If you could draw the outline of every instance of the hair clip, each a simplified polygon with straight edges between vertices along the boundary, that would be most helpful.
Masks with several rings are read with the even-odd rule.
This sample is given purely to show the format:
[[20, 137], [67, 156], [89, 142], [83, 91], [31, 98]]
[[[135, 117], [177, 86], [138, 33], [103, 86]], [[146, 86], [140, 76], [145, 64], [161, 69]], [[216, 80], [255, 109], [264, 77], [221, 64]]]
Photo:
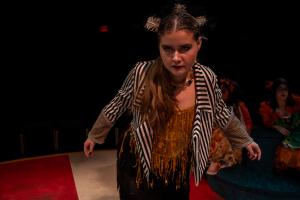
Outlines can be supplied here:
[[160, 18], [151, 16], [150, 18], [149, 16], [145, 25], [145, 28], [150, 31], [157, 32], [158, 30], [159, 25], [161, 20]]
[[196, 17], [196, 19], [200, 27], [206, 24], [207, 20], [205, 16], [198, 16], [200, 17]]
[[173, 11], [175, 13], [179, 13], [186, 12], [186, 6], [182, 4], [176, 3], [178, 4], [175, 4]]

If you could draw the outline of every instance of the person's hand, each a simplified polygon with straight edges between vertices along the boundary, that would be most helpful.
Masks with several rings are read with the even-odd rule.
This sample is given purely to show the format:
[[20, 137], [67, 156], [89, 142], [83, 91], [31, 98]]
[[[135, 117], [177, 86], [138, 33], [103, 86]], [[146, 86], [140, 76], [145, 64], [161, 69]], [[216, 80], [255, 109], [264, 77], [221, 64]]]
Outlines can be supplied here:
[[281, 126], [275, 125], [272, 127], [283, 135], [286, 136], [290, 134], [290, 131], [287, 129]]
[[87, 158], [95, 156], [94, 155], [94, 150], [95, 142], [88, 138], [84, 143], [84, 153]]
[[258, 144], [254, 142], [251, 143], [246, 146], [246, 148], [248, 151], [248, 156], [250, 160], [256, 160], [254, 159], [260, 160], [261, 156], [261, 152], [260, 148]]

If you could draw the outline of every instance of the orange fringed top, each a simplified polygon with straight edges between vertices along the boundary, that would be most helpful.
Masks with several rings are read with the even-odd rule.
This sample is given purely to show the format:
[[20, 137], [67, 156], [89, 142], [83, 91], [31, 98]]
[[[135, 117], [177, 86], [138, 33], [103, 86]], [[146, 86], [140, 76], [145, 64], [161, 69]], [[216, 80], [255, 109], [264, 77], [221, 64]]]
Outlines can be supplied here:
[[176, 185], [176, 189], [180, 187], [182, 183], [187, 182], [186, 177], [188, 177], [188, 166], [190, 162], [190, 157], [188, 156], [190, 145], [190, 141], [193, 124], [195, 113], [195, 108], [194, 107], [181, 111], [176, 112], [172, 118], [171, 118], [165, 131], [154, 135], [154, 143], [152, 151], [152, 168], [154, 175], [163, 180], [166, 185], [167, 185], [169, 181], [175, 181]]

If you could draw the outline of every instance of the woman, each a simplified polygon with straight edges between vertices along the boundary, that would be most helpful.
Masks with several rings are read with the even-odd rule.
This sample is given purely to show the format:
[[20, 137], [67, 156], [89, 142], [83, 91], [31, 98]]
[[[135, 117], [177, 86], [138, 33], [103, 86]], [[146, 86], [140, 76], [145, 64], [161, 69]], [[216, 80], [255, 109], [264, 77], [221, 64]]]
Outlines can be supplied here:
[[270, 100], [263, 101], [260, 105], [259, 112], [262, 118], [263, 123], [266, 127], [271, 128], [277, 131], [282, 134], [284, 138], [281, 145], [278, 146], [275, 154], [275, 167], [276, 171], [282, 171], [288, 168], [292, 168], [300, 170], [300, 104], [299, 97], [292, 95], [289, 90], [288, 83], [285, 79], [281, 78], [277, 78], [273, 83], [272, 88], [272, 93]]
[[[135, 151], [125, 153], [124, 157], [129, 159], [122, 171], [122, 177], [128, 180], [128, 184], [120, 184], [120, 199], [189, 199], [189, 172], [193, 171], [197, 186], [207, 165], [213, 124], [217, 123], [222, 128], [230, 129], [232, 142], [238, 147], [246, 147], [249, 151], [250, 159], [260, 159], [261, 153], [259, 147], [245, 131], [239, 127], [240, 121], [228, 111], [221, 97], [221, 92], [217, 84], [216, 75], [208, 68], [195, 61], [202, 44], [201, 28], [206, 20], [202, 17], [197, 19], [187, 12], [184, 6], [177, 4], [169, 15], [162, 19], [154, 17], [149, 18], [146, 25], [147, 29], [158, 33], [158, 42], [160, 57], [155, 60], [138, 62], [128, 75], [117, 95], [113, 99], [102, 111], [92, 128], [87, 139], [84, 144], [84, 151], [87, 158], [92, 154], [95, 143], [102, 144], [115, 121], [128, 109], [132, 111], [132, 120], [127, 134]], [[136, 180], [136, 184], [132, 184], [132, 179]]]

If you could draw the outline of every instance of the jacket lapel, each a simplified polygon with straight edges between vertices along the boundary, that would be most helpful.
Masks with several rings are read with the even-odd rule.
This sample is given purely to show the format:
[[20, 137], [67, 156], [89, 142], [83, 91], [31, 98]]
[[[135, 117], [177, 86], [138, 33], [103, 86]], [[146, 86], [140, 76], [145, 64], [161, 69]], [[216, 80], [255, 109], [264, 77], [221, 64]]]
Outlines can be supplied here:
[[195, 75], [196, 104], [197, 106], [194, 124], [192, 136], [192, 143], [193, 153], [194, 169], [195, 181], [197, 185], [198, 185], [206, 167], [209, 155], [210, 144], [210, 140], [212, 131], [213, 111], [212, 107], [214, 102], [213, 98], [214, 94], [213, 87], [209, 87], [215, 84], [208, 81], [213, 80], [209, 78], [210, 75], [208, 70], [203, 69], [199, 63], [196, 63], [194, 67]]
[[203, 110], [207, 112], [212, 112], [212, 101], [213, 103], [212, 96], [213, 92], [211, 87], [208, 87], [213, 83], [209, 83], [209, 79], [204, 77], [206, 76], [207, 78], [207, 72], [203, 70], [199, 63], [196, 63], [194, 67], [195, 85], [196, 95], [196, 99], [197, 109], [199, 109]]

